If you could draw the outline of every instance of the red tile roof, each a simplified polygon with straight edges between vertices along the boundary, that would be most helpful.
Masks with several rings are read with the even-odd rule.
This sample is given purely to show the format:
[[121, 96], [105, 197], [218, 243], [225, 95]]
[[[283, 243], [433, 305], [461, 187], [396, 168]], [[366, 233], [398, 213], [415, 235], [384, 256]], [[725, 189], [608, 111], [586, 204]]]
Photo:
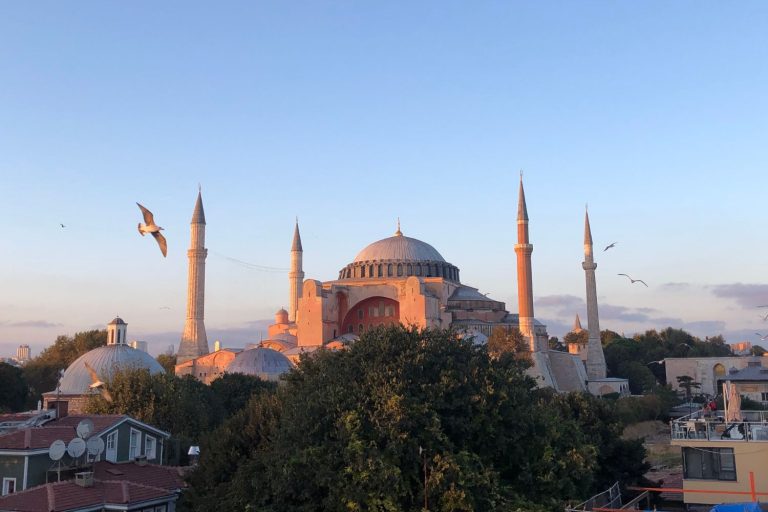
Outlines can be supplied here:
[[132, 462], [119, 464], [102, 461], [94, 464], [94, 487], [80, 487], [71, 480], [63, 482], [46, 484], [0, 498], [0, 511], [35, 512], [41, 511], [54, 512], [71, 510], [86, 507], [116, 504], [134, 504], [150, 500], [173, 497], [180, 490], [186, 487], [183, 477], [184, 468], [178, 467], [153, 465], [149, 464], [143, 466]]
[[169, 501], [175, 498], [176, 493], [170, 490], [128, 481], [113, 480], [105, 481], [94, 479], [93, 487], [81, 487], [73, 481], [68, 481], [46, 484], [23, 491], [0, 497], [0, 510], [18, 512], [62, 512], [90, 507], [117, 505], [135, 505], [146, 501], [166, 498]]
[[93, 434], [99, 434], [109, 429], [124, 420], [133, 418], [125, 415], [73, 415], [47, 422], [39, 427], [32, 427], [0, 435], [0, 450], [19, 450], [48, 448], [54, 441], [59, 439], [67, 442], [77, 436], [76, 427], [84, 419], [90, 419], [94, 426]]
[[133, 462], [117, 464], [105, 461], [101, 461], [94, 464], [94, 478], [101, 480], [125, 480], [136, 483], [172, 490], [182, 489], [187, 486], [183, 478], [185, 468], [174, 466], [165, 466], [150, 464], [140, 465]]

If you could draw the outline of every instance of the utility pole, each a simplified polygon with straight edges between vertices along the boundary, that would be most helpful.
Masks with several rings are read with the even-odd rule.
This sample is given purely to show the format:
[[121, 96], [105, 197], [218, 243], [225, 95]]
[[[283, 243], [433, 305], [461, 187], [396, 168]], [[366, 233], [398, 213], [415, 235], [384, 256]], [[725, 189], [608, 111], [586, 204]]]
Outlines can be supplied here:
[[424, 483], [424, 508], [425, 512], [428, 512], [428, 499], [427, 488], [428, 490], [427, 483], [427, 459], [426, 450], [419, 446], [419, 455], [422, 456], [423, 454], [423, 461]]

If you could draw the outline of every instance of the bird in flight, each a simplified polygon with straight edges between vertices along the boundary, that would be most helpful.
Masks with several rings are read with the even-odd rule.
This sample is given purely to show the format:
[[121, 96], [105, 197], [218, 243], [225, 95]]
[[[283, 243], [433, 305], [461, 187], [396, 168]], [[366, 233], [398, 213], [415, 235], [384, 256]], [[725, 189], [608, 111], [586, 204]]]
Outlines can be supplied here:
[[761, 308], [765, 308], [768, 307], [768, 305], [759, 305], [755, 307]]
[[614, 242], [605, 247], [604, 252], [611, 248], [616, 247], [614, 246], [618, 243], [616, 242]]
[[90, 389], [98, 389], [103, 397], [106, 401], [111, 403], [113, 399], [111, 395], [105, 387], [105, 383], [100, 379], [93, 368], [85, 361], [85, 366], [91, 376], [92, 384], [89, 385]]
[[767, 321], [768, 319], [768, 314], [764, 315], [759, 315], [759, 316], [763, 321]]
[[62, 223], [60, 223], [61, 228], [66, 228], [66, 226]]
[[757, 333], [756, 331], [755, 335], [762, 337], [759, 339], [764, 340], [768, 339], [768, 335], [762, 335], [761, 333]]
[[633, 284], [637, 282], [639, 282], [648, 287], [648, 285], [642, 280], [638, 279], [634, 279], [630, 277], [630, 276], [626, 274], [620, 273], [621, 274], [616, 274], [618, 275], [627, 277], [631, 282], [631, 284]]
[[167, 243], [165, 237], [159, 232], [165, 228], [163, 228], [156, 225], [154, 221], [152, 212], [140, 204], [136, 203], [142, 212], [145, 224], [139, 223], [138, 228], [139, 233], [143, 236], [147, 233], [150, 233], [156, 240], [164, 257], [166, 257], [167, 251]]

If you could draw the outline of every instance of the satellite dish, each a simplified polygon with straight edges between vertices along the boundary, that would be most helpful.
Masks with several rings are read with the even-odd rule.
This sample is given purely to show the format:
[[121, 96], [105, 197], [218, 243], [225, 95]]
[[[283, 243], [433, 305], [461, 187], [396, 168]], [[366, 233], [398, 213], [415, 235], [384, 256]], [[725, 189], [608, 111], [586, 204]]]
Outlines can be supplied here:
[[94, 429], [94, 425], [91, 420], [86, 418], [79, 422], [76, 428], [76, 430], [78, 437], [84, 439], [88, 437], [92, 433]]
[[100, 437], [92, 437], [86, 442], [87, 448], [89, 455], [96, 457], [104, 451], [105, 445], [104, 440]]
[[81, 456], [85, 452], [86, 446], [86, 442], [82, 439], [78, 437], [71, 440], [68, 445], [66, 450], [69, 455], [73, 458], [77, 458]]
[[49, 456], [52, 460], [57, 461], [61, 459], [66, 451], [66, 447], [65, 443], [61, 440], [55, 440], [51, 445], [49, 449]]

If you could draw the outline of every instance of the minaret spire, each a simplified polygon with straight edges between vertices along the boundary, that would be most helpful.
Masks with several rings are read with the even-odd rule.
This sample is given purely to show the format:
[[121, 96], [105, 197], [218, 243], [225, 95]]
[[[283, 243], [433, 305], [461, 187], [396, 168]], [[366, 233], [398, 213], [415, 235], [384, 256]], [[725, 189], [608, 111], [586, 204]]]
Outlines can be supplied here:
[[531, 351], [537, 351], [541, 349], [536, 342], [534, 323], [534, 316], [532, 286], [532, 279], [531, 256], [534, 247], [529, 242], [528, 224], [529, 222], [526, 204], [521, 171], [519, 189], [517, 224], [518, 242], [514, 248], [517, 256], [518, 297], [519, 317], [519, 328], [521, 332], [528, 340]]
[[587, 354], [586, 367], [589, 380], [605, 379], [607, 373], [606, 364], [601, 342], [598, 309], [597, 302], [595, 270], [598, 265], [594, 262], [593, 251], [593, 244], [588, 213], [585, 209], [584, 248], [585, 257], [582, 266], [585, 271], [586, 283], [586, 296], [588, 319], [588, 327], [589, 337], [587, 347]]
[[187, 312], [184, 330], [177, 355], [177, 364], [196, 358], [209, 352], [204, 321], [205, 267], [207, 252], [205, 245], [205, 228], [206, 224], [200, 186], [191, 221], [191, 240], [188, 252], [188, 289]]
[[293, 240], [291, 249], [289, 279], [289, 322], [293, 322], [297, 321], [298, 302], [303, 292], [303, 281], [304, 277], [303, 266], [303, 251], [299, 229], [298, 218], [296, 218]]

